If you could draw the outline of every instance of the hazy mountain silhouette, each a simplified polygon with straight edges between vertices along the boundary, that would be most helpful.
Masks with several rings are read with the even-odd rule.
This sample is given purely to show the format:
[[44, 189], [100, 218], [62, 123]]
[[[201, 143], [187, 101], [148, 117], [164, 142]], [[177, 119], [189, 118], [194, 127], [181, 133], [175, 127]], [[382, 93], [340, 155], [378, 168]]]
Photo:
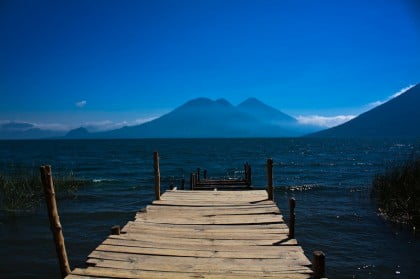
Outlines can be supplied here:
[[237, 106], [238, 109], [243, 112], [253, 116], [255, 118], [269, 123], [283, 125], [294, 125], [298, 124], [296, 119], [278, 110], [263, 103], [255, 98], [248, 98]]
[[302, 125], [294, 118], [274, 108], [269, 106], [254, 98], [249, 98], [236, 107], [224, 99], [213, 100], [206, 98], [198, 98], [189, 101], [166, 114], [149, 122], [134, 126], [128, 126], [114, 130], [99, 132], [89, 132], [87, 128], [83, 127], [71, 130], [67, 133], [58, 131], [41, 130], [28, 123], [8, 123], [0, 126], [0, 138], [7, 139], [55, 138], [60, 137], [70, 139], [109, 138], [205, 138], [254, 137], [293, 137], [300, 136], [321, 128], [318, 127]]
[[387, 102], [372, 109], [345, 123], [335, 127], [308, 135], [311, 137], [420, 137], [420, 83], [405, 92]]
[[0, 139], [39, 139], [53, 137], [62, 136], [66, 133], [62, 131], [57, 131], [37, 128], [32, 124], [24, 122], [8, 122], [0, 126]]
[[90, 137], [90, 133], [89, 132], [86, 128], [82, 127], [80, 127], [69, 131], [65, 136], [66, 138], [77, 139], [82, 139]]
[[273, 108], [266, 105], [254, 98], [248, 99], [236, 107], [224, 99], [212, 100], [207, 98], [198, 98], [187, 102], [169, 113], [149, 122], [135, 126], [125, 127], [110, 131], [90, 134], [91, 137], [112, 138], [192, 138], [215, 137], [285, 137], [298, 136], [311, 131], [310, 127], [299, 125], [296, 119]]

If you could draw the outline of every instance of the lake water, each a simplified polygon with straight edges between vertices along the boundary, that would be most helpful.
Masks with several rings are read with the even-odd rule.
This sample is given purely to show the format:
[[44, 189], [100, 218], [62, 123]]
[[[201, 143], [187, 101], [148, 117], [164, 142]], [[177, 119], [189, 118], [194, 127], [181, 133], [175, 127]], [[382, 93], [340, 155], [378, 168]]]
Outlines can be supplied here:
[[[51, 164], [54, 172], [68, 173], [72, 171], [79, 176], [96, 182], [79, 190], [74, 198], [60, 199], [58, 205], [71, 267], [82, 266], [88, 254], [106, 238], [112, 225], [122, 225], [133, 219], [136, 211], [151, 203], [154, 197], [153, 188], [153, 150], [159, 150], [163, 188], [168, 187], [172, 180], [176, 186], [183, 176], [188, 180], [190, 172], [199, 167], [207, 169], [210, 177], [231, 176], [240, 175], [246, 160], [251, 164], [253, 172], [253, 184], [260, 187], [266, 185], [265, 162], [271, 156], [274, 160], [275, 199], [287, 219], [289, 197], [295, 197], [297, 201], [296, 216], [296, 236], [308, 257], [312, 258], [312, 250], [323, 250], [326, 255], [327, 274], [329, 278], [419, 278], [418, 268], [420, 264], [420, 238], [411, 232], [390, 224], [377, 215], [369, 194], [369, 189], [374, 174], [385, 170], [391, 162], [405, 160], [420, 144], [420, 140], [332, 140], [303, 138], [299, 139], [197, 139], [46, 141], [0, 141], [0, 166], [2, 171], [13, 165], [32, 167], [36, 169], [42, 164]], [[0, 273], [2, 278], [59, 278], [59, 270], [45, 207], [43, 203], [32, 212], [21, 213], [13, 215], [0, 213]]]

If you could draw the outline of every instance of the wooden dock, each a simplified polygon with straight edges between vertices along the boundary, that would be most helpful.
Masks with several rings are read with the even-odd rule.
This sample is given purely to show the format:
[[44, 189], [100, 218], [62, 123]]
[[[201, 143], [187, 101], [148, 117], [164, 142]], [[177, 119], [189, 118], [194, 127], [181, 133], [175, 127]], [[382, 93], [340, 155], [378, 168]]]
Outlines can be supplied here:
[[[60, 264], [63, 277], [70, 279], [93, 278], [314, 278], [319, 278], [319, 271], [313, 272], [312, 265], [294, 238], [294, 211], [292, 207], [293, 231], [286, 225], [279, 209], [270, 197], [269, 191], [265, 190], [218, 191], [212, 190], [197, 191], [169, 190], [160, 196], [160, 176], [158, 159], [155, 155], [156, 199], [153, 203], [137, 213], [134, 221], [129, 222], [121, 229], [117, 226], [112, 228], [112, 234], [104, 241], [88, 256], [86, 268], [76, 268], [70, 271], [68, 261]], [[62, 245], [56, 241], [57, 253], [65, 252], [64, 239], [62, 239]], [[218, 187], [224, 188], [219, 180]], [[227, 188], [232, 188], [230, 183]]]

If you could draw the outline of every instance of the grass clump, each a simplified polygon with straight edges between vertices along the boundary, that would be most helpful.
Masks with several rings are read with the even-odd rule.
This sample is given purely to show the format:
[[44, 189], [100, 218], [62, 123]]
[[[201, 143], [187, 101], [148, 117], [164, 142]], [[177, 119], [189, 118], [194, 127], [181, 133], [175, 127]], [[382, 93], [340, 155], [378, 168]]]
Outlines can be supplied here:
[[[44, 197], [43, 187], [40, 176], [37, 172], [33, 171], [26, 172], [22, 171], [13, 171], [15, 172], [4, 173], [0, 172], [0, 209], [7, 212], [26, 211], [34, 209]], [[54, 185], [57, 198], [62, 198], [74, 196], [79, 187], [88, 183], [88, 181], [76, 178], [74, 174], [71, 172], [66, 175], [54, 174], [53, 178], [54, 180]]]
[[372, 197], [376, 200], [379, 212], [387, 219], [394, 222], [406, 224], [416, 227], [420, 227], [420, 157], [413, 157], [401, 165], [392, 168], [382, 174], [378, 174], [374, 177], [372, 185]]

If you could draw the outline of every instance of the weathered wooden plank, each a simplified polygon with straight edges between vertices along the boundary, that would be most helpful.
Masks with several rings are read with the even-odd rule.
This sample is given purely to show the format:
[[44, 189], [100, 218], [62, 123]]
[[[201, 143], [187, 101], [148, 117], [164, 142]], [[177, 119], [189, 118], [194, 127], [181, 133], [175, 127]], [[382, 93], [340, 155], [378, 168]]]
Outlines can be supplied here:
[[69, 279], [86, 279], [101, 278], [105, 278], [103, 277], [91, 276], [79, 275], [71, 274], [67, 276], [64, 278]]
[[218, 273], [210, 274], [187, 272], [162, 272], [138, 270], [130, 270], [95, 267], [91, 267], [84, 269], [76, 268], [73, 272], [73, 274], [80, 275], [97, 276], [111, 278], [144, 279], [142, 278], [159, 279], [186, 278], [220, 279], [236, 279], [240, 278], [247, 279], [255, 279], [256, 277], [263, 278], [279, 278], [279, 274], [283, 279], [293, 279], [310, 278], [309, 274], [301, 273], [287, 273], [277, 274], [266, 272], [261, 273], [253, 272], [246, 273], [244, 272], [217, 274]]
[[255, 253], [253, 254], [240, 251], [194, 250], [180, 249], [173, 249], [149, 247], [128, 246], [101, 244], [96, 249], [96, 251], [101, 251], [122, 253], [131, 254], [156, 255], [162, 256], [183, 257], [206, 258], [219, 258], [242, 259], [286, 259], [290, 262], [300, 258], [300, 264], [305, 265], [309, 265], [310, 263], [303, 255], [303, 253], [297, 249], [291, 251], [291, 248], [296, 248], [296, 246], [290, 246], [285, 249], [279, 249], [275, 250], [271, 249], [265, 252]]
[[272, 204], [266, 205], [256, 205], [250, 204], [252, 205], [246, 205], [224, 206], [216, 206], [218, 207], [210, 206], [199, 206], [201, 207], [193, 206], [184, 206], [180, 205], [176, 206], [176, 205], [171, 206], [159, 205], [151, 205], [147, 206], [145, 212], [154, 211], [166, 212], [170, 212], [174, 213], [186, 211], [187, 212], [202, 212], [211, 211], [218, 212], [226, 210], [240, 210], [238, 211], [247, 210], [256, 210], [277, 211], [281, 212], [276, 206]]
[[[255, 190], [239, 191], [241, 192], [235, 191], [223, 191], [218, 193], [224, 193], [221, 195], [252, 195], [256, 195], [260, 194], [264, 192], [266, 193], [266, 191], [265, 189], [261, 189], [259, 190]], [[210, 195], [219, 194], [217, 193], [208, 193], [196, 192], [188, 190], [169, 190], [164, 193], [165, 194], [181, 193], [189, 195], [193, 195], [197, 194], [198, 195], [206, 194]]]
[[249, 229], [243, 226], [231, 226], [223, 229], [200, 227], [202, 228], [191, 228], [183, 226], [167, 228], [156, 226], [153, 226], [157, 224], [145, 224], [143, 223], [139, 224], [135, 222], [132, 222], [124, 227], [123, 231], [136, 230], [147, 232], [154, 232], [164, 234], [182, 233], [184, 237], [189, 234], [213, 233], [218, 234], [231, 234], [229, 235], [244, 234], [254, 235], [258, 236], [262, 234], [279, 234], [288, 233], [288, 229], [286, 224], [279, 224], [279, 227], [266, 229], [264, 228], [259, 228]]
[[164, 200], [156, 200], [151, 203], [155, 205], [177, 206], [186, 206], [207, 207], [212, 206], [217, 207], [236, 206], [259, 205], [272, 205], [273, 203], [272, 201], [266, 200], [262, 200], [253, 202], [241, 203], [242, 202], [235, 203], [234, 201], [227, 203], [210, 200], [205, 202], [199, 202], [192, 200], [187, 200], [182, 199], [178, 200], [174, 200], [172, 201]]
[[219, 225], [251, 224], [259, 224], [263, 223], [267, 224], [274, 223], [284, 223], [284, 221], [280, 215], [261, 216], [255, 215], [248, 215], [226, 216], [221, 216], [199, 217], [194, 218], [182, 217], [175, 216], [172, 218], [169, 216], [153, 216], [151, 217], [145, 214], [136, 214], [136, 221], [148, 223], [184, 224], [199, 225], [199, 224], [204, 225], [208, 224]]
[[150, 235], [157, 236], [175, 238], [181, 238], [204, 239], [213, 239], [218, 240], [222, 239], [241, 240], [271, 240], [275, 241], [281, 239], [288, 238], [288, 230], [284, 231], [280, 233], [266, 233], [252, 234], [240, 232], [232, 232], [228, 233], [220, 232], [198, 232], [186, 234], [185, 232], [162, 232], [154, 230], [150, 231], [151, 230], [138, 229], [135, 227], [131, 227], [125, 230], [129, 234], [134, 233], [143, 234], [146, 238]]
[[223, 259], [219, 258], [207, 259], [194, 258], [149, 256], [133, 255], [125, 259], [118, 256], [122, 253], [113, 253], [115, 259], [101, 259], [89, 258], [88, 263], [96, 267], [119, 268], [121, 269], [136, 270], [161, 271], [166, 272], [182, 272], [188, 270], [189, 272], [210, 273], [214, 273], [216, 269], [218, 273], [225, 272], [261, 272], [280, 273], [301, 272], [310, 272], [309, 268], [303, 265], [299, 265], [299, 260], [287, 260], [279, 259], [275, 260], [255, 259]]
[[218, 245], [210, 244], [206, 245], [201, 243], [191, 243], [181, 244], [175, 241], [171, 241], [161, 242], [157, 241], [137, 240], [130, 239], [124, 238], [108, 238], [102, 244], [126, 246], [145, 247], [171, 249], [198, 250], [221, 251], [233, 251], [251, 254], [254, 253], [265, 253], [276, 252], [280, 253], [287, 252], [295, 252], [303, 254], [303, 249], [299, 246], [289, 246], [285, 245], [277, 246], [262, 246], [230, 245]]
[[[181, 238], [174, 238], [164, 237], [149, 235], [145, 236], [144, 234], [140, 233], [129, 233], [117, 236], [123, 239], [128, 239], [145, 241], [162, 242], [166, 243], [167, 242], [171, 243], [175, 242], [181, 244], [193, 244], [216, 245], [226, 245], [233, 246], [231, 245], [248, 246], [260, 246], [283, 245], [295, 245], [297, 244], [296, 240], [287, 238], [282, 239], [280, 235], [277, 240], [263, 240], [259, 239], [253, 240], [230, 240], [222, 239], [224, 240], [213, 239], [187, 238], [189, 237]], [[110, 236], [110, 238], [116, 238], [116, 236]]]
[[153, 209], [148, 209], [147, 212], [148, 216], [152, 216], [156, 215], [161, 216], [165, 215], [172, 216], [206, 216], [217, 215], [221, 216], [226, 215], [253, 215], [272, 214], [279, 215], [280, 213], [279, 211], [271, 208], [239, 209], [234, 209], [214, 210], [210, 209], [206, 210], [168, 210], [166, 207], [164, 210], [155, 208]]
[[183, 231], [187, 232], [190, 231], [194, 232], [207, 231], [219, 231], [227, 233], [231, 231], [235, 232], [240, 231], [248, 231], [253, 234], [258, 234], [261, 230], [261, 232], [273, 230], [280, 230], [289, 229], [285, 223], [263, 224], [256, 224], [222, 225], [214, 225], [210, 224], [204, 225], [175, 224], [166, 224], [138, 222], [134, 221], [129, 221], [125, 227], [123, 227], [122, 231], [131, 227], [160, 230], [161, 231]]

